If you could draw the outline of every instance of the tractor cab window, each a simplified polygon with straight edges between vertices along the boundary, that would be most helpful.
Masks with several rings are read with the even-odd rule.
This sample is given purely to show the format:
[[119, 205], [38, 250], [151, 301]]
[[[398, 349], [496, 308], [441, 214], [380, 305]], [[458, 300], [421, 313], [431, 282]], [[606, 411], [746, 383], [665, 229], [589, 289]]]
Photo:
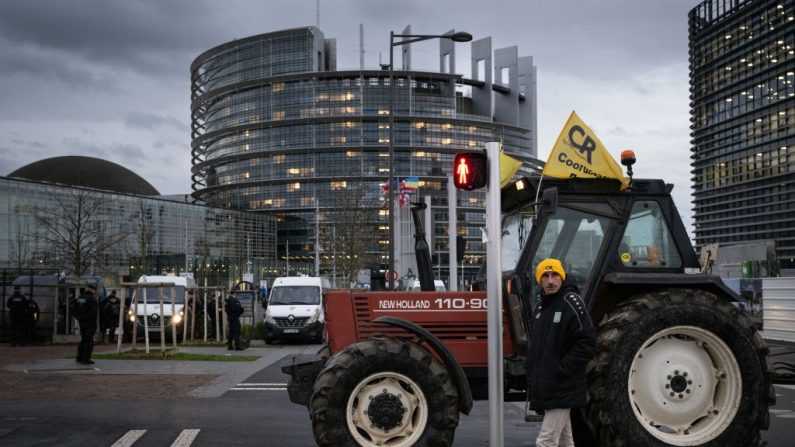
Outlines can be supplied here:
[[529, 239], [532, 227], [532, 222], [533, 214], [529, 211], [524, 210], [503, 217], [502, 227], [501, 248], [501, 265], [503, 272], [512, 271], [515, 269], [525, 246]]
[[642, 201], [634, 204], [625, 232], [620, 242], [618, 255], [623, 265], [630, 268], [654, 268], [681, 267], [682, 261], [674, 243], [671, 233], [663, 218], [663, 214], [658, 203], [654, 201]]
[[[606, 204], [578, 204], [578, 210], [568, 209], [562, 204], [555, 215], [550, 216], [546, 223], [541, 240], [532, 263], [532, 269], [528, 274], [533, 278], [531, 282], [534, 286], [534, 297], [539, 291], [534, 276], [535, 268], [543, 259], [550, 258], [559, 259], [563, 264], [567, 277], [567, 281], [577, 286], [583, 296], [586, 293], [590, 277], [594, 268], [595, 261], [603, 244], [610, 220], [604, 216], [613, 213]], [[585, 209], [593, 209], [596, 214], [588, 213]]]

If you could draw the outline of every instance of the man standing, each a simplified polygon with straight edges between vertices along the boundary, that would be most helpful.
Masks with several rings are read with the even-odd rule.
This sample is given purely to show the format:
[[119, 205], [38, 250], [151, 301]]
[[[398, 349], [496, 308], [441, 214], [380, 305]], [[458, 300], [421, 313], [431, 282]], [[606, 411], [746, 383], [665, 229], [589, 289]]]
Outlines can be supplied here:
[[537, 282], [541, 285], [541, 300], [533, 317], [528, 357], [528, 374], [530, 405], [534, 411], [545, 414], [535, 446], [540, 447], [574, 446], [570, 416], [570, 409], [585, 407], [587, 399], [586, 365], [596, 352], [595, 334], [587, 308], [574, 284], [565, 283], [566, 274], [560, 261], [556, 259], [545, 259], [538, 265], [535, 273]]
[[96, 298], [97, 286], [92, 284], [88, 286], [85, 290], [78, 298], [74, 300], [74, 305], [72, 311], [79, 324], [81, 338], [78, 347], [76, 361], [81, 364], [87, 365], [94, 364], [91, 359], [94, 343], [93, 337], [96, 330], [98, 307], [98, 303]]
[[121, 306], [121, 302], [120, 298], [116, 296], [116, 291], [112, 290], [109, 296], [104, 302], [101, 312], [104, 326], [102, 336], [104, 342], [106, 330], [108, 333], [108, 341], [110, 342], [114, 341], [116, 331], [120, 314]]
[[14, 293], [7, 301], [6, 306], [9, 312], [10, 322], [12, 333], [12, 346], [21, 346], [25, 344], [28, 327], [28, 303], [26, 299], [20, 292], [20, 286], [14, 286]]
[[24, 295], [27, 301], [28, 306], [27, 315], [26, 335], [26, 339], [35, 343], [36, 333], [36, 327], [40, 317], [40, 310], [37, 304], [33, 299], [31, 293], [25, 293]]
[[239, 301], [235, 296], [230, 294], [226, 300], [225, 307], [228, 323], [228, 336], [227, 340], [228, 350], [232, 350], [234, 345], [234, 350], [242, 350], [244, 349], [241, 344], [241, 332], [240, 317], [243, 313], [244, 309]]

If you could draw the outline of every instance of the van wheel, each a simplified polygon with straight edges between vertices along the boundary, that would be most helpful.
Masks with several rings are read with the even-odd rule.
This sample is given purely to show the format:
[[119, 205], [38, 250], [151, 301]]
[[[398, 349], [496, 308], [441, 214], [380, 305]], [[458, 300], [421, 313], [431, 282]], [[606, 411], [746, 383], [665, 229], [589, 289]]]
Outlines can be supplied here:
[[622, 446], [701, 446], [744, 447], [760, 445], [760, 430], [768, 429], [769, 421], [768, 406], [776, 402], [768, 372], [766, 359], [768, 348], [752, 322], [736, 308], [713, 295], [699, 290], [673, 289], [644, 294], [621, 304], [607, 316], [598, 329], [599, 356], [589, 365], [589, 419], [603, 444]]
[[355, 342], [331, 357], [316, 379], [309, 406], [315, 440], [319, 446], [360, 446], [371, 447], [387, 445], [395, 447], [424, 446], [452, 446], [455, 429], [458, 423], [457, 392], [445, 368], [428, 351], [413, 343], [401, 339], [379, 338]]

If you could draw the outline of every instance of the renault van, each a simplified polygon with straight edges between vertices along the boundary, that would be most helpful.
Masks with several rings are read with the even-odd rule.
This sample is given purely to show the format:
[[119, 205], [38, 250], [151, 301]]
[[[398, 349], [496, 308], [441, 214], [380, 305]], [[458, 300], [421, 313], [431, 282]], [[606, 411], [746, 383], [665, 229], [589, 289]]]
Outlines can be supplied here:
[[328, 279], [319, 277], [281, 277], [274, 280], [268, 299], [264, 317], [265, 323], [265, 343], [272, 343], [277, 340], [294, 339], [316, 343], [322, 342], [324, 328], [323, 293], [331, 287]]

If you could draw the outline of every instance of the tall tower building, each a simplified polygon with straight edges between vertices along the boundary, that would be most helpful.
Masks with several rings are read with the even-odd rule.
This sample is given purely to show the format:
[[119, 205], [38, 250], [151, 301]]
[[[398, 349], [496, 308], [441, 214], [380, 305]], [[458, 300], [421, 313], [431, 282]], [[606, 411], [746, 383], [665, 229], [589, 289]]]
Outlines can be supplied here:
[[[492, 51], [490, 37], [472, 42], [473, 79], [465, 79], [455, 70], [455, 47], [450, 40], [440, 40], [440, 71], [412, 70], [410, 45], [395, 50], [402, 59], [394, 64], [394, 85], [390, 85], [389, 71], [381, 67], [337, 70], [335, 39], [327, 39], [317, 27], [304, 27], [257, 35], [225, 43], [200, 54], [192, 64], [192, 134], [194, 197], [212, 206], [273, 215], [277, 220], [277, 249], [279, 258], [311, 263], [316, 249], [322, 251], [321, 270], [330, 272], [328, 240], [340, 235], [336, 212], [354, 200], [369, 207], [373, 216], [356, 223], [362, 235], [373, 239], [366, 251], [372, 258], [371, 271], [382, 271], [388, 252], [388, 208], [382, 186], [389, 176], [390, 113], [394, 112], [394, 178], [417, 178], [411, 200], [429, 200], [430, 228], [425, 228], [435, 260], [435, 272], [446, 275], [448, 246], [447, 184], [456, 151], [482, 147], [485, 142], [501, 140], [507, 153], [538, 167], [536, 156], [535, 68], [530, 57], [519, 57], [516, 46]], [[465, 275], [473, 276], [485, 251], [478, 227], [484, 226], [484, 191], [458, 193], [458, 234], [470, 240]], [[409, 225], [399, 239], [413, 243]], [[394, 111], [390, 111], [390, 94], [394, 95]], [[406, 268], [397, 270], [402, 277], [408, 273]], [[398, 210], [407, 218], [407, 208]]]
[[777, 256], [782, 268], [795, 268], [795, 119], [795, 0], [706, 0], [689, 12], [689, 39], [692, 164], [693, 169], [695, 238], [697, 247], [712, 243], [728, 244], [769, 239], [775, 240]]

